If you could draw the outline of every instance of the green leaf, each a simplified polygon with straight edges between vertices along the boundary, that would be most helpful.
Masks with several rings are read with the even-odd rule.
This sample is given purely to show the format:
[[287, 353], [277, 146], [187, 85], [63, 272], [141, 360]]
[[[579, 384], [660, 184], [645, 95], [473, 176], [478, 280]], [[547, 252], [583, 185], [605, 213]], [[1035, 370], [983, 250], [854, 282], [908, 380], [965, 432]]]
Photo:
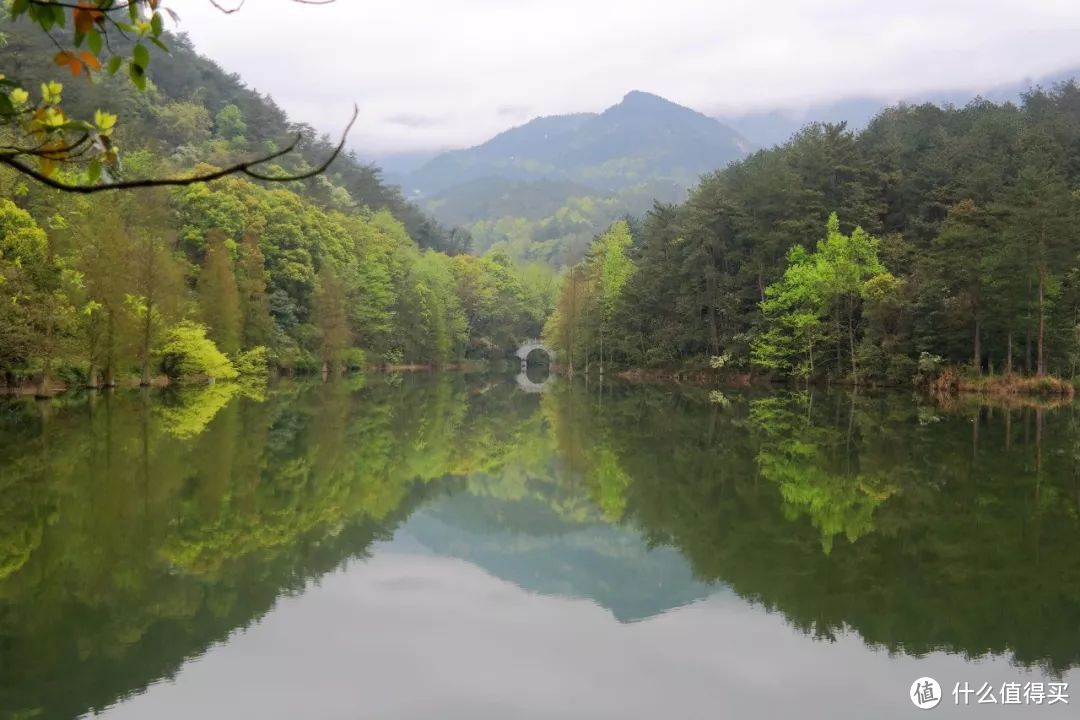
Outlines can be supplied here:
[[8, 95], [0, 93], [0, 115], [10, 116], [15, 114], [15, 109]]
[[61, 27], [65, 27], [66, 21], [66, 8], [58, 4], [53, 6], [53, 15], [55, 24]]
[[154, 38], [160, 36], [163, 30], [163, 23], [161, 15], [159, 12], [155, 12], [151, 20], [151, 25]]
[[115, 75], [118, 71], [123, 63], [123, 59], [119, 56], [112, 56], [109, 60], [107, 66], [107, 70], [111, 75]]
[[76, 32], [73, 38], [73, 43], [76, 48], [80, 48], [85, 38], [85, 34]]
[[102, 35], [97, 31], [92, 31], [87, 34], [87, 43], [88, 49], [96, 55], [100, 54], [102, 47]]
[[146, 87], [146, 77], [144, 68], [133, 61], [128, 64], [129, 70], [129, 75], [133, 83], [139, 90], [144, 91]]
[[101, 175], [101, 169], [102, 171], [101, 163], [97, 160], [90, 162], [87, 168], [87, 178], [89, 184], [96, 184]]
[[169, 53], [168, 47], [162, 42], [157, 38], [151, 37], [150, 41], [154, 44], [160, 49], [167, 54]]
[[136, 44], [133, 50], [132, 59], [134, 64], [139, 66], [144, 71], [148, 67], [150, 59], [148, 49], [141, 44]]
[[14, 18], [26, 12], [30, 4], [30, 0], [14, 0], [11, 9], [11, 16]]

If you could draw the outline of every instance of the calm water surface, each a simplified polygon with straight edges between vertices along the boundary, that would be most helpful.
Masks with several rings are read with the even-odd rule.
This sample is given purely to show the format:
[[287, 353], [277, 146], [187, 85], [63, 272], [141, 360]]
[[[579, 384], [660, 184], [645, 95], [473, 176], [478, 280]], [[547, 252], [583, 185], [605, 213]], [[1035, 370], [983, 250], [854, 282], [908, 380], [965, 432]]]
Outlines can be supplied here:
[[[129, 392], [38, 402], [0, 401], [0, 718], [30, 718], [318, 718], [894, 718], [923, 716], [907, 696], [919, 676], [936, 677], [946, 697], [931, 716], [1074, 717], [1080, 698], [1080, 416], [1073, 407], [941, 407], [905, 394], [750, 392], [549, 383], [542, 394], [525, 393], [511, 377], [371, 376], [320, 384], [281, 383], [262, 390], [223, 385], [173, 394]], [[985, 683], [1070, 682], [1071, 705], [954, 705], [951, 688], [966, 681], [976, 691]]]

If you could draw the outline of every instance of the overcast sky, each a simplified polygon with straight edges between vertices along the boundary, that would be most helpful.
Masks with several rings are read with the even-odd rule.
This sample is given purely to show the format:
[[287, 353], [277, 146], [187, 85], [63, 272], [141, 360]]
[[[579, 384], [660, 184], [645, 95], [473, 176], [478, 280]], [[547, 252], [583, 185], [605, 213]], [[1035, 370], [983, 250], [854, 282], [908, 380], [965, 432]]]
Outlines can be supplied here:
[[922, 91], [984, 88], [1080, 66], [1080, 3], [1073, 0], [657, 0], [340, 0], [329, 6], [296, 5], [286, 0], [249, 0], [239, 13], [224, 16], [204, 0], [171, 1], [197, 48], [262, 92], [269, 92], [291, 117], [332, 133], [341, 128], [356, 100], [362, 112], [350, 144], [363, 154], [468, 146], [538, 115], [602, 110], [634, 88], [649, 91], [710, 114], [803, 106], [811, 102], [866, 95], [894, 99]]

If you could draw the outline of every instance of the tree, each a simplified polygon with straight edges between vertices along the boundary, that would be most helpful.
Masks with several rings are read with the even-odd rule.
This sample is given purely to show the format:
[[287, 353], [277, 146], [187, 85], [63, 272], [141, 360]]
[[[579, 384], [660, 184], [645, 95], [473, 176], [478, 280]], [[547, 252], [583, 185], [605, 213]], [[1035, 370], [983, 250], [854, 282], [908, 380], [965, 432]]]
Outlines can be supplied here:
[[[0, 126], [19, 136], [18, 141], [0, 150], [0, 163], [55, 189], [80, 193], [93, 193], [112, 189], [188, 185], [237, 174], [271, 182], [286, 182], [310, 178], [323, 173], [343, 150], [346, 137], [358, 113], [357, 108], [338, 145], [324, 163], [294, 175], [262, 169], [266, 164], [292, 153], [302, 139], [299, 135], [288, 146], [253, 159], [183, 177], [164, 177], [129, 180], [119, 177], [119, 155], [112, 136], [119, 117], [98, 109], [90, 120], [70, 117], [64, 112], [62, 100], [63, 85], [55, 80], [42, 84], [40, 94], [34, 95], [17, 79], [1, 78], [0, 83]], [[10, 4], [11, 18], [35, 24], [59, 49], [53, 59], [54, 64], [69, 71], [73, 78], [105, 71], [115, 76], [123, 67], [135, 88], [145, 92], [152, 45], [167, 53], [164, 16], [157, 0], [89, 0], [77, 4], [59, 0], [14, 0]], [[223, 124], [233, 140], [244, 121], [227, 112]], [[71, 44], [63, 43], [52, 35], [55, 28], [71, 28]], [[61, 166], [72, 164], [84, 169], [81, 177], [58, 172]], [[228, 14], [238, 11], [243, 3], [230, 10], [211, 0], [211, 4]], [[335, 0], [293, 0], [307, 4], [327, 4]]]
[[1057, 291], [1055, 268], [1067, 257], [1071, 242], [1075, 237], [1076, 202], [1059, 167], [1051, 142], [1045, 135], [1033, 133], [1024, 139], [1020, 172], [1008, 195], [1010, 214], [1008, 233], [1024, 246], [1033, 266], [1035, 278], [1035, 305], [1037, 313], [1035, 374], [1041, 377], [1047, 373], [1046, 333], [1049, 293]]
[[972, 200], [967, 199], [951, 207], [939, 233], [932, 243], [933, 253], [927, 257], [933, 264], [932, 272], [940, 273], [940, 286], [944, 291], [944, 302], [951, 316], [967, 326], [971, 343], [971, 364], [977, 374], [982, 372], [983, 358], [982, 344], [984, 321], [984, 260], [989, 256], [993, 237], [989, 225], [990, 219]]
[[345, 306], [345, 294], [333, 269], [328, 265], [323, 267], [316, 279], [314, 302], [314, 319], [319, 335], [318, 351], [324, 372], [340, 370], [342, 364], [344, 351], [350, 347], [351, 341]]
[[272, 342], [274, 328], [270, 312], [264, 257], [255, 234], [246, 233], [240, 246], [236, 277], [242, 325], [241, 339], [243, 347], [248, 349], [261, 346], [269, 346]]
[[26, 363], [37, 354], [40, 340], [35, 322], [34, 306], [41, 304], [43, 292], [39, 284], [40, 276], [47, 271], [48, 255], [46, 234], [34, 221], [30, 215], [9, 200], [0, 199], [0, 302], [5, 310], [0, 315], [0, 370], [4, 371], [9, 381], [13, 379], [15, 370], [25, 367]]
[[771, 371], [791, 372], [799, 377], [810, 378], [815, 374], [815, 347], [826, 337], [827, 327], [821, 316], [824, 300], [822, 293], [824, 284], [818, 274], [819, 269], [815, 260], [802, 246], [796, 245], [789, 252], [787, 269], [782, 280], [766, 288], [762, 309], [767, 320], [766, 331], [755, 338], [751, 348], [751, 358], [754, 364]]
[[215, 130], [219, 136], [235, 144], [242, 145], [246, 143], [247, 124], [244, 120], [242, 112], [236, 105], [230, 103], [222, 108], [215, 118]]
[[[169, 251], [160, 238], [160, 225], [151, 220], [147, 225], [133, 227], [132, 231], [135, 235], [131, 256], [132, 269], [131, 290], [125, 297], [125, 303], [136, 318], [137, 332], [137, 354], [141, 370], [141, 384], [149, 385], [151, 381], [151, 367], [154, 357], [155, 345], [167, 322], [177, 315], [181, 301], [183, 286], [183, 274], [180, 261]], [[164, 206], [164, 198], [159, 198], [157, 207]]]
[[826, 235], [812, 254], [798, 245], [789, 252], [789, 264], [782, 280], [766, 289], [766, 301], [761, 305], [766, 315], [768, 331], [755, 342], [752, 353], [755, 363], [766, 368], [794, 368], [804, 377], [814, 373], [814, 346], [830, 332], [837, 348], [836, 369], [840, 369], [841, 353], [839, 349], [846, 339], [852, 379], [858, 383], [857, 339], [861, 334], [859, 324], [862, 298], [868, 281], [889, 274], [878, 258], [878, 240], [858, 227], [849, 235], [840, 233], [838, 216], [834, 212], [829, 218]]
[[209, 336], [223, 352], [230, 356], [235, 356], [241, 348], [243, 319], [240, 297], [233, 269], [229, 250], [221, 233], [213, 231], [207, 239], [205, 256], [198, 286], [202, 314]]
[[626, 254], [633, 242], [628, 225], [624, 220], [616, 223], [598, 239], [595, 257], [600, 264], [599, 273], [600, 307], [601, 312], [600, 337], [600, 374], [604, 373], [604, 341], [610, 329], [616, 310], [624, 289], [636, 267]]
[[126, 221], [127, 207], [120, 212], [92, 203], [84, 203], [73, 229], [77, 246], [74, 264], [82, 278], [80, 314], [85, 352], [88, 363], [87, 384], [93, 388], [99, 385], [98, 371], [100, 370], [100, 385], [112, 387], [131, 338], [131, 316], [125, 301], [133, 268], [133, 240]]

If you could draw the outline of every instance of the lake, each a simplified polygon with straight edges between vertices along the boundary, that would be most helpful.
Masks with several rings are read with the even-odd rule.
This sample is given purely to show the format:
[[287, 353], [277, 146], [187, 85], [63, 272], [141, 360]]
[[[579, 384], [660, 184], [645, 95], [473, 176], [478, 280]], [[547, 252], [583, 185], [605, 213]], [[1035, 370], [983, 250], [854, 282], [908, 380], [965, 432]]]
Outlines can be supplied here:
[[1075, 406], [934, 404], [907, 393], [703, 389], [690, 387], [569, 382], [519, 383], [511, 376], [447, 374], [369, 375], [331, 381], [65, 396], [44, 404], [20, 398], [0, 400], [0, 718], [316, 718], [900, 718], [920, 715], [910, 696], [915, 679], [932, 676], [941, 686], [937, 716], [1074, 717], [1079, 697], [1051, 703], [1053, 694], [1080, 690], [1080, 426]]

